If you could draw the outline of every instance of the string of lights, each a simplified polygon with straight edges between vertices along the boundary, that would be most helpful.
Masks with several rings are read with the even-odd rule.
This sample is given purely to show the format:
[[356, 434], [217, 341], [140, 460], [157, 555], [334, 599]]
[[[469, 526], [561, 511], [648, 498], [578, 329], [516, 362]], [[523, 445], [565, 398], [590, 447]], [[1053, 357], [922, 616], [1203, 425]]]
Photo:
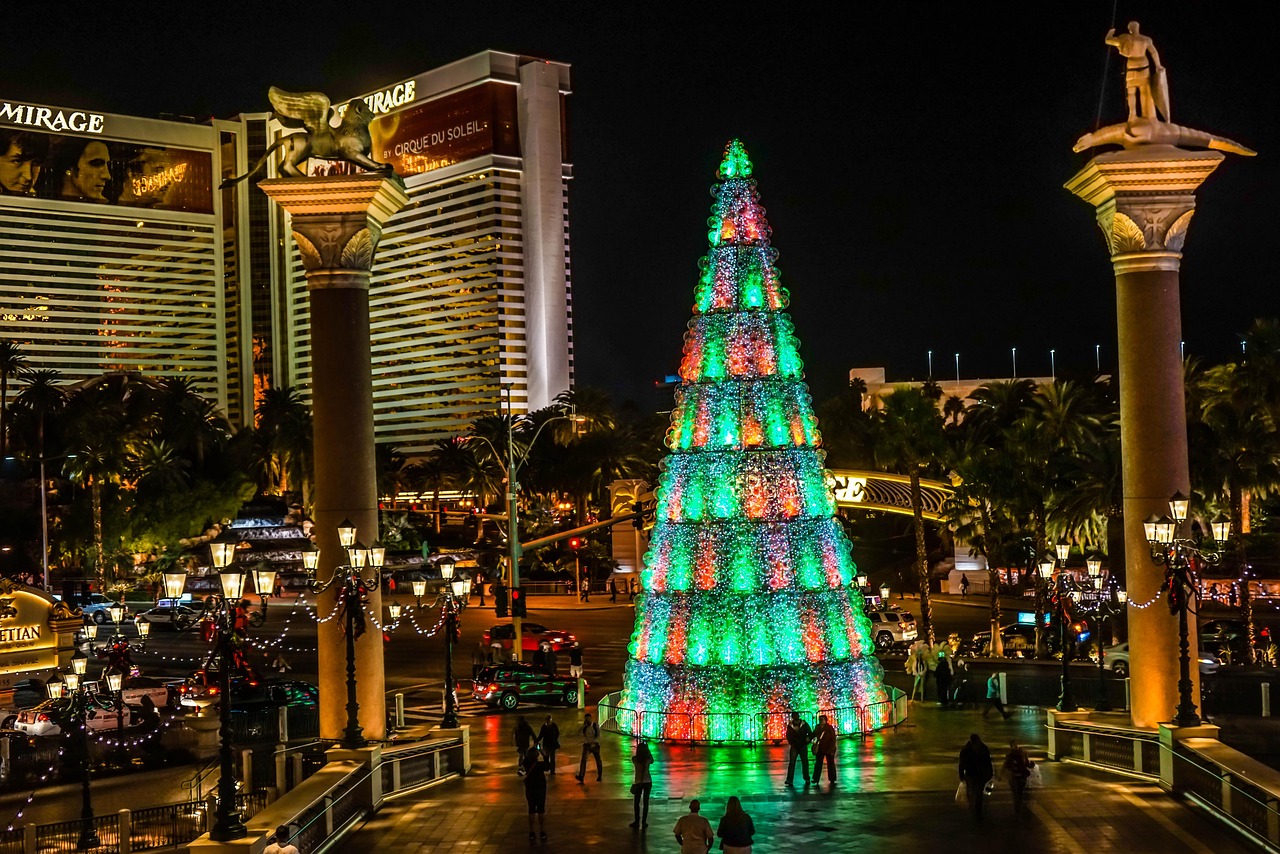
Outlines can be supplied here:
[[14, 831], [18, 822], [22, 819], [27, 809], [33, 802], [40, 788], [54, 776], [61, 767], [61, 759], [64, 752], [62, 748], [57, 749], [57, 758], [45, 770], [38, 779], [37, 788], [32, 790], [6, 826], [6, 831]]

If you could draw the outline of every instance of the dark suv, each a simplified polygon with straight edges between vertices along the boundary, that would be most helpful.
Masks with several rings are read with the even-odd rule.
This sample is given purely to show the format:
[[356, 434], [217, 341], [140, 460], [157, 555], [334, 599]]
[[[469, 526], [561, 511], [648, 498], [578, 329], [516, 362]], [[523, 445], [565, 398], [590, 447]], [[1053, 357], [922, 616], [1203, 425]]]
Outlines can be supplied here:
[[476, 699], [505, 710], [513, 710], [522, 703], [578, 705], [578, 680], [551, 676], [528, 665], [513, 663], [482, 669], [473, 683], [473, 694]]

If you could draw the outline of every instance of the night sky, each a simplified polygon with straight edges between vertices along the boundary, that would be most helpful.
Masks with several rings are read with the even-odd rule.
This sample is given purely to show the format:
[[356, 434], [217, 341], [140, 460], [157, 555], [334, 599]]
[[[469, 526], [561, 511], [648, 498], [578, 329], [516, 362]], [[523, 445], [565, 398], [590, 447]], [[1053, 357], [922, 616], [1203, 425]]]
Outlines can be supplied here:
[[[7, 18], [0, 60], [0, 98], [142, 116], [175, 113], [204, 118], [265, 109], [268, 84], [348, 98], [488, 48], [571, 62], [570, 143], [575, 175], [570, 200], [578, 381], [655, 408], [669, 408], [670, 392], [653, 390], [653, 381], [676, 371], [706, 230], [714, 172], [726, 139], [740, 135], [753, 159], [815, 398], [837, 391], [851, 366], [887, 366], [891, 381], [924, 377], [930, 348], [937, 377], [954, 377], [953, 354], [959, 350], [963, 376], [1008, 376], [1015, 345], [1020, 374], [1048, 374], [1051, 347], [1060, 373], [1093, 371], [1095, 344], [1101, 344], [1103, 370], [1115, 369], [1114, 282], [1091, 209], [1061, 187], [1088, 158], [1070, 151], [1075, 138], [1094, 127], [1101, 93], [1104, 125], [1124, 118], [1121, 61], [1114, 51], [1102, 86], [1113, 0], [1065, 3], [909, 4], [776, 4], [771, 7], [729, 3], [622, 8], [622, 3], [397, 3], [303, 4], [253, 3], [58, 3], [55, 16], [32, 4]], [[1272, 256], [1279, 238], [1274, 224], [1280, 142], [1277, 126], [1275, 8], [1267, 3], [1120, 2], [1114, 25], [1138, 18], [1169, 72], [1173, 121], [1227, 136], [1261, 152], [1253, 159], [1230, 156], [1201, 191], [1183, 262], [1184, 337], [1188, 354], [1229, 359], [1253, 317], [1280, 314]]]

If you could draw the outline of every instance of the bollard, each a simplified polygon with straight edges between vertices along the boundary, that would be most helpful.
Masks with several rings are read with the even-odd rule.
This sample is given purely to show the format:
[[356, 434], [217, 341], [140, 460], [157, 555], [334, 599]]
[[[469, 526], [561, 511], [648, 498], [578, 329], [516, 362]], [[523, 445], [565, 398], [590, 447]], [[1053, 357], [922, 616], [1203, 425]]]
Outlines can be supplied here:
[[395, 726], [397, 730], [402, 730], [405, 726], [405, 702], [403, 693], [398, 692], [394, 695], [395, 703]]
[[1008, 704], [1007, 681], [1007, 674], [1004, 672], [997, 673], [999, 685], [999, 692], [1001, 704], [1006, 705]]
[[118, 815], [118, 846], [117, 850], [118, 854], [131, 854], [132, 848], [132, 835], [131, 812], [129, 809], [120, 809]]
[[11, 768], [10, 763], [10, 743], [8, 738], [0, 739], [0, 780], [7, 780], [9, 776]]
[[1123, 680], [1124, 684], [1125, 696], [1125, 709], [1127, 710], [1131, 709], [1131, 681], [1128, 677]]
[[577, 683], [577, 709], [585, 709], [585, 681], [582, 677], [578, 677]]
[[292, 754], [291, 760], [293, 768], [293, 786], [300, 785], [303, 781], [304, 777], [303, 758], [301, 752]]
[[277, 719], [277, 741], [286, 743], [289, 741], [288, 706], [282, 706], [277, 709], [278, 714]]
[[[1262, 717], [1271, 717], [1270, 692], [1270, 683], [1265, 681], [1261, 683], [1261, 705], [1262, 709], [1261, 713]], [[7, 740], [4, 745], [7, 749]]]
[[252, 791], [253, 787], [252, 772], [253, 757], [252, 750], [247, 748], [241, 751], [241, 779], [243, 783], [243, 791], [247, 792]]
[[281, 794], [287, 793], [289, 790], [287, 775], [287, 768], [288, 756], [286, 752], [286, 746], [282, 743], [277, 745], [276, 751], [274, 757], [274, 764], [275, 786]]

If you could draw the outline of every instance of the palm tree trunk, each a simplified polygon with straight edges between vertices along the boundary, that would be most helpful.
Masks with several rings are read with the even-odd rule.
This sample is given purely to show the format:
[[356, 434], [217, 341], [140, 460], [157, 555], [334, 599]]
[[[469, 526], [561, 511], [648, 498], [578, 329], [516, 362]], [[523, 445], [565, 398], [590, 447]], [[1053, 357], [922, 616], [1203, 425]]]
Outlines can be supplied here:
[[928, 567], [922, 515], [922, 499], [918, 467], [912, 467], [910, 475], [910, 483], [916, 552], [916, 565], [920, 592], [921, 634], [931, 646], [935, 643], [931, 614]]
[[1039, 561], [1047, 552], [1047, 538], [1044, 509], [1040, 506], [1034, 513], [1035, 554], [1030, 568], [1036, 587], [1035, 605], [1036, 609], [1035, 643], [1036, 647], [1035, 653], [1037, 658], [1047, 657], [1047, 639], [1044, 624], [1046, 609], [1045, 589], [1048, 582], [1040, 577], [1038, 570]]
[[0, 462], [1, 464], [7, 455], [7, 387], [8, 373], [7, 372], [0, 372]]
[[100, 480], [95, 476], [90, 486], [94, 531], [94, 540], [96, 560], [96, 573], [102, 586], [106, 585], [106, 568], [102, 508], [102, 497]]
[[1242, 618], [1246, 627], [1246, 637], [1245, 664], [1252, 665], [1255, 661], [1256, 630], [1252, 598], [1249, 591], [1248, 578], [1247, 547], [1243, 532], [1243, 490], [1238, 483], [1232, 482], [1229, 487], [1229, 497], [1235, 557], [1240, 590], [1240, 603]]
[[440, 497], [440, 490], [438, 486], [433, 491], [433, 510], [434, 530], [437, 535], [440, 534], [442, 525], [441, 521], [440, 504], [439, 495]]

